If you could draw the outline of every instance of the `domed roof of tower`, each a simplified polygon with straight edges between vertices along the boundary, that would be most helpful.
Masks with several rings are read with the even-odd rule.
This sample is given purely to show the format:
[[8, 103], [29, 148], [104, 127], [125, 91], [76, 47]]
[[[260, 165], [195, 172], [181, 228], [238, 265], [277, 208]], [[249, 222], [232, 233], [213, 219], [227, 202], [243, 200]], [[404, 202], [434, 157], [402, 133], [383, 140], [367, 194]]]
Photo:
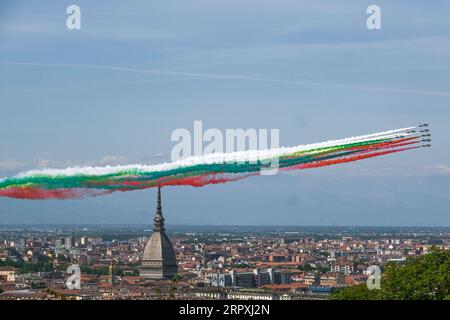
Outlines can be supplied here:
[[170, 264], [176, 263], [176, 259], [174, 251], [171, 243], [166, 234], [162, 232], [154, 232], [148, 242], [145, 248], [143, 258], [145, 260], [162, 260], [165, 262], [170, 262]]

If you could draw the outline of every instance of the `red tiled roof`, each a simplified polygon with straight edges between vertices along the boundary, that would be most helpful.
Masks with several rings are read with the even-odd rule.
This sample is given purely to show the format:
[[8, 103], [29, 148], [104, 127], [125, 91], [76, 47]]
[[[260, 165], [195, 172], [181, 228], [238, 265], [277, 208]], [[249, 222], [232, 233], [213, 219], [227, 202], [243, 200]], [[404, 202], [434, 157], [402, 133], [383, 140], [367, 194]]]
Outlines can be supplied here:
[[296, 288], [307, 288], [308, 286], [307, 284], [303, 283], [291, 283], [287, 284], [272, 284], [263, 286], [263, 288], [265, 288], [275, 290], [286, 290]]
[[295, 267], [301, 264], [297, 262], [258, 262], [257, 265], [260, 266], [290, 266]]
[[73, 290], [69, 289], [55, 289], [54, 291], [60, 294], [69, 295], [77, 295], [81, 293], [81, 290], [71, 289]]
[[102, 288], [106, 287], [110, 287], [113, 286], [109, 283], [102, 283], [97, 286], [99, 287], [104, 287]]

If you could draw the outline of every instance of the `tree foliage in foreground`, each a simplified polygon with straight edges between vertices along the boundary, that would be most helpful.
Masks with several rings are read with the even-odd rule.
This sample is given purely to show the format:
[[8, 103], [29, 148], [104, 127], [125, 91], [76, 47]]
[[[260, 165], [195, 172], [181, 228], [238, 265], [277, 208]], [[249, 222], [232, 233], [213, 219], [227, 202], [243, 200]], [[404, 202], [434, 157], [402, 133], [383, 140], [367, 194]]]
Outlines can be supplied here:
[[450, 299], [450, 251], [442, 250], [433, 247], [428, 254], [415, 258], [408, 259], [405, 265], [390, 263], [386, 266], [385, 272], [382, 276], [381, 285], [381, 289], [377, 289], [369, 290], [365, 284], [344, 288], [333, 293], [332, 299], [341, 300], [375, 300], [379, 299], [400, 300], [437, 300]]

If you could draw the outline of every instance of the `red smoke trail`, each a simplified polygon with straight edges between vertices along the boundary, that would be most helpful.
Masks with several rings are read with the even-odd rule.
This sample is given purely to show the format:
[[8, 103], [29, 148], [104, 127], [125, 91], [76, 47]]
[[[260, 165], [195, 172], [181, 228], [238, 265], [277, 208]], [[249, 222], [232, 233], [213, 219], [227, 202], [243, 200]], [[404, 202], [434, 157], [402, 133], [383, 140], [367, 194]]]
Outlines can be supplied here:
[[[421, 141], [413, 141], [411, 142], [399, 143], [388, 145], [383, 147], [369, 148], [363, 149], [354, 153], [352, 157], [354, 156], [358, 156], [364, 154], [377, 154], [380, 152], [385, 152], [380, 150], [383, 150], [390, 149], [408, 146], [409, 145], [413, 145], [418, 143]], [[413, 147], [411, 148], [404, 148], [407, 150], [412, 149], [418, 147]], [[342, 158], [343, 159], [347, 159], [350, 157], [346, 156], [348, 157]], [[374, 152], [375, 150], [379, 150], [378, 152]]]
[[388, 145], [381, 147], [361, 148], [363, 149], [358, 150], [357, 148], [353, 150], [356, 152], [354, 153], [353, 154], [353, 155], [357, 155], [369, 153], [372, 153], [377, 150], [383, 150], [396, 148], [403, 147], [416, 144], [420, 142], [421, 141], [413, 141], [411, 142], [401, 143]]
[[371, 145], [367, 145], [351, 147], [344, 149], [347, 150], [364, 150], [377, 149], [392, 148], [400, 146], [405, 146], [407, 145], [419, 143], [421, 141], [409, 141], [411, 140], [417, 139], [419, 137], [414, 137], [410, 138], [406, 138], [393, 141], [392, 141], [377, 143]]
[[417, 147], [413, 147], [390, 150], [354, 156], [348, 157], [343, 159], [339, 159], [323, 160], [311, 163], [302, 164], [287, 168], [283, 168], [282, 170], [289, 170], [302, 169], [315, 168], [332, 165], [356, 161], [369, 158], [380, 156], [393, 153], [419, 148], [418, 145]]
[[260, 173], [259, 172], [253, 173], [233, 177], [229, 176], [226, 176], [220, 173], [211, 173], [205, 174], [198, 176], [181, 178], [159, 183], [157, 185], [162, 187], [165, 186], [185, 186], [202, 187], [209, 184], [219, 184], [229, 182], [236, 181], [252, 176], [258, 175]]
[[152, 182], [141, 182], [125, 183], [134, 187], [133, 189], [123, 188], [119, 188], [110, 191], [120, 191], [124, 192], [136, 190], [140, 190], [147, 189], [159, 186], [161, 187], [168, 186], [185, 186], [202, 187], [206, 185], [213, 184], [217, 184], [240, 180], [251, 176], [258, 175], [260, 172], [253, 173], [235, 177], [227, 176], [221, 173], [209, 173], [196, 176], [178, 178], [170, 177], [164, 177]]
[[37, 188], [23, 187], [19, 187], [17, 188], [9, 188], [4, 190], [0, 190], [0, 196], [4, 196], [12, 198], [21, 199], [37, 200], [54, 199], [80, 199], [86, 196], [98, 196], [107, 194], [113, 192], [109, 190], [78, 189], [55, 189], [49, 190]]
[[[316, 156], [320, 157], [325, 156], [329, 154], [333, 154], [340, 151], [368, 150], [365, 152], [369, 152], [377, 149], [392, 148], [400, 146], [405, 146], [407, 145], [419, 143], [421, 141], [415, 141], [407, 143], [405, 142], [411, 140], [418, 139], [418, 137], [411, 137], [409, 138], [403, 138], [392, 141], [391, 141], [376, 143], [368, 145], [363, 145], [351, 147], [349, 147], [339, 150], [332, 150], [321, 152], [320, 152], [314, 156]], [[295, 155], [291, 156], [285, 158], [289, 159], [298, 157]], [[401, 143], [404, 142], [406, 143]]]

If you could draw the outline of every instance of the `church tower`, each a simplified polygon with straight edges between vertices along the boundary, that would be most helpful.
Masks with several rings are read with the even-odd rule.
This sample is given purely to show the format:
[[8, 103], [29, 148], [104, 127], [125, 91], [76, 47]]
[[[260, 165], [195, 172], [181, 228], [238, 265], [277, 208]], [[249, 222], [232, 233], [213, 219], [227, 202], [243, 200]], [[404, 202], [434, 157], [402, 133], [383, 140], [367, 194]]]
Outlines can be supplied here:
[[164, 220], [162, 213], [161, 198], [161, 190], [158, 186], [157, 197], [157, 204], [155, 217], [153, 218], [154, 224], [153, 233], [148, 242], [145, 248], [142, 263], [140, 270], [140, 276], [146, 279], [171, 279], [177, 272], [177, 265], [175, 253], [172, 245], [168, 237], [165, 233]]

